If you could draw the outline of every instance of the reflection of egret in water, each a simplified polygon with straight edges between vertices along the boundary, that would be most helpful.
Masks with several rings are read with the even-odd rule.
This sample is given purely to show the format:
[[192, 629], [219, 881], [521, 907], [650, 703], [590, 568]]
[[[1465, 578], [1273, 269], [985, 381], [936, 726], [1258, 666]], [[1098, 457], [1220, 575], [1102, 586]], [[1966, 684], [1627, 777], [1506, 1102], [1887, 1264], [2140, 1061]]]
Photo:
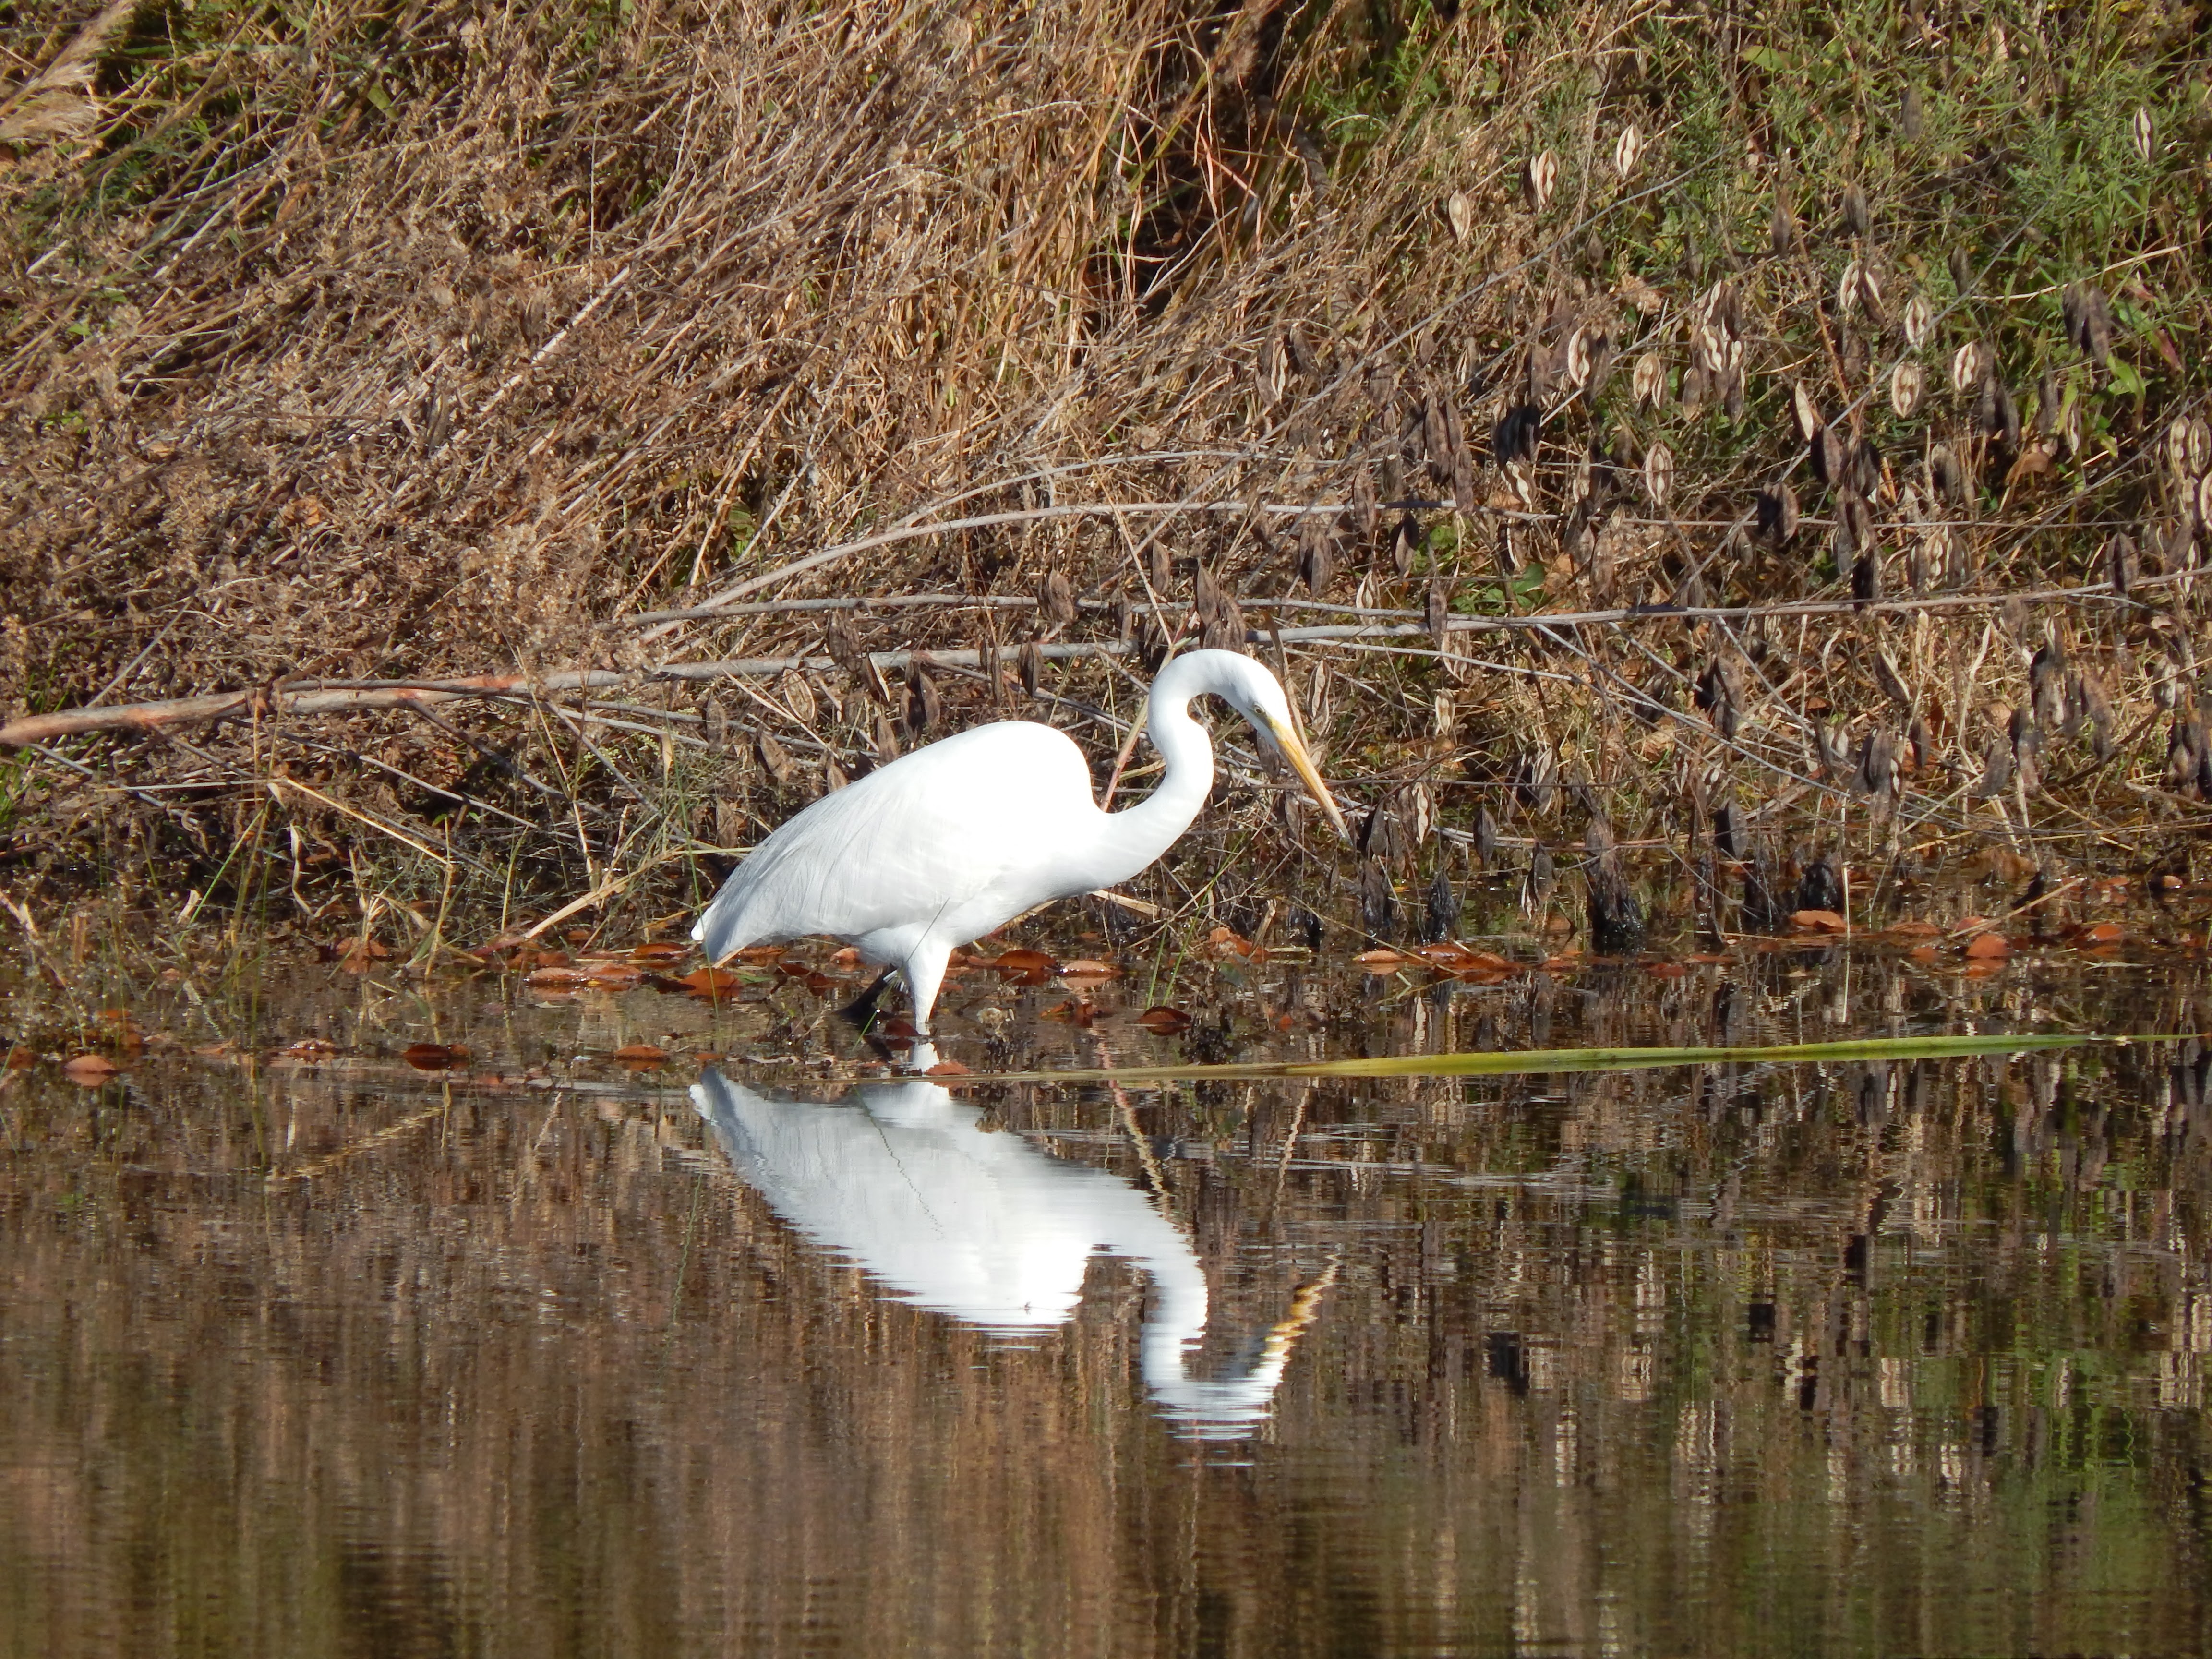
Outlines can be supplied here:
[[1328, 1276], [1296, 1293], [1290, 1312], [1238, 1372], [1214, 1380], [1188, 1376], [1189, 1348], [1203, 1335], [1209, 1311], [1206, 1280], [1188, 1238], [1141, 1193], [1107, 1171], [1047, 1156], [1019, 1134], [988, 1133], [978, 1127], [979, 1110], [956, 1102], [945, 1089], [921, 1078], [862, 1087], [840, 1105], [769, 1097], [708, 1070], [691, 1092], [738, 1172], [790, 1223], [814, 1242], [849, 1259], [899, 1297], [1003, 1334], [1028, 1334], [1066, 1322], [1078, 1307], [1089, 1257], [1100, 1249], [1136, 1263], [1151, 1279], [1154, 1299], [1139, 1340], [1139, 1367], [1161, 1413], [1183, 1431], [1203, 1438], [1237, 1438], [1263, 1422], [1297, 1336], [1314, 1317]]

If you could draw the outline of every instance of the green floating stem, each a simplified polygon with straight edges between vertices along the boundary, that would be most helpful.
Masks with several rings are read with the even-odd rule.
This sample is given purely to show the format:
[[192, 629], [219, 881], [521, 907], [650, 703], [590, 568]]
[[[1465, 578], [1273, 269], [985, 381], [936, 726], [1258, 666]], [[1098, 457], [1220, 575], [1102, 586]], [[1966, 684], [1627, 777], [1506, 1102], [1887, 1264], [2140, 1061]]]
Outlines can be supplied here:
[[1759, 1047], [1592, 1048], [1461, 1053], [1324, 1061], [1153, 1066], [974, 1075], [961, 1083], [997, 1081], [1145, 1083], [1182, 1079], [1486, 1075], [1583, 1072], [1699, 1064], [1778, 1064], [1911, 1060], [2053, 1049], [2090, 1044], [2185, 1040], [2185, 1036], [2130, 1036], [2068, 1033], [1916, 1036]]

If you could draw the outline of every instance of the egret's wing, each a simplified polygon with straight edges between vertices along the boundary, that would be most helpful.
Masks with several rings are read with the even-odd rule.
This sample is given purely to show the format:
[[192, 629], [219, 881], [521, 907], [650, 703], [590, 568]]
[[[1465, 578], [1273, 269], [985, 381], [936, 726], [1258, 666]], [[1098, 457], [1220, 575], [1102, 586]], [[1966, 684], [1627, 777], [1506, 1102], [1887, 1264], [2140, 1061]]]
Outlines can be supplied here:
[[1006, 722], [976, 728], [916, 751], [813, 803], [765, 839], [735, 872], [702, 916], [696, 933], [714, 961], [749, 943], [817, 933], [852, 937], [882, 928], [922, 922], [1001, 891], [1014, 902], [1008, 915], [1054, 895], [1050, 890], [1020, 896], [1049, 867], [1053, 854], [1097, 813], [1081, 752], [1062, 733], [1031, 722]]

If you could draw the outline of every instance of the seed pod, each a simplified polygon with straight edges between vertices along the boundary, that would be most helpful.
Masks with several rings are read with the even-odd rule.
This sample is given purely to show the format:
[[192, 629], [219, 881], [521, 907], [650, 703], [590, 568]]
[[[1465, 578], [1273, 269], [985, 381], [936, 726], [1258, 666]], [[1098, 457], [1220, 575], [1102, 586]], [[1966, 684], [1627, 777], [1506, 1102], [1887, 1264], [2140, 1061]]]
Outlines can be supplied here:
[[1841, 777], [1852, 768], [1853, 761], [1845, 734], [1840, 726], [1832, 727], [1824, 721], [1814, 720], [1811, 723], [1817, 761], [1823, 775], [1831, 778]]
[[1734, 665], [1717, 660], [1708, 665], [1695, 684], [1692, 695], [1694, 706], [1709, 715], [1716, 729], [1725, 738], [1734, 738], [1740, 726], [1742, 701], [1741, 675]]
[[2185, 514], [2167, 526], [2160, 539], [2161, 557], [2165, 574], [2176, 574], [2194, 568], [2196, 550], [2193, 524], [2190, 517]]
[[1492, 446], [1493, 459], [1501, 468], [1534, 461], [1541, 431], [1541, 411], [1531, 403], [1510, 407], [1493, 431]]
[[761, 765], [778, 787], [788, 785], [794, 774], [793, 764], [786, 749], [772, 734], [763, 732], [757, 738], [755, 749]]
[[1913, 705], [1913, 696], [1900, 672], [1887, 653], [1877, 651], [1874, 656], [1875, 674], [1877, 683], [1887, 696], [1901, 709], [1910, 712]]
[[1802, 441], [1809, 443], [1825, 423], [1816, 404], [1803, 386], [1800, 385], [1793, 387], [1793, 410]]
[[1449, 615], [1449, 592], [1443, 580], [1431, 580], [1425, 597], [1425, 618], [1427, 630], [1436, 648], [1440, 652], [1445, 648]]
[[1786, 544], [1796, 536], [1799, 523], [1799, 506], [1793, 489], [1786, 482], [1759, 492], [1756, 502], [1757, 524], [1760, 536], [1777, 550]]
[[1911, 417], [1918, 409], [1922, 400], [1924, 380], [1923, 371], [1918, 363], [1907, 360], [1899, 362], [1892, 373], [1890, 390], [1890, 400], [1893, 411], [1900, 417]]
[[1247, 643], [1248, 631], [1241, 610], [1233, 598], [1224, 595], [1215, 617], [1202, 630], [1200, 642], [1205, 648], [1243, 652]]
[[824, 629], [824, 646], [828, 653], [839, 667], [854, 678], [865, 689], [872, 678], [866, 671], [861, 653], [849, 623], [842, 615], [834, 615]]
[[1516, 792], [1524, 805], [1539, 812], [1548, 809], [1557, 786], [1557, 757], [1550, 748], [1540, 744], [1522, 752], [1516, 765]]
[[1401, 515], [1395, 534], [1390, 538], [1392, 565], [1395, 574], [1401, 579], [1410, 574], [1415, 553], [1425, 538], [1419, 521], [1411, 512]]
[[1309, 514], [1302, 526], [1299, 537], [1299, 576], [1313, 597], [1321, 598], [1334, 579], [1335, 566], [1334, 537], [1322, 516]]
[[1201, 625], [1212, 623], [1219, 614], [1223, 602], [1223, 596], [1217, 580], [1210, 568], [1201, 562], [1196, 567], [1193, 609]]
[[1422, 434], [1431, 471], [1437, 483], [1449, 484], [1451, 444], [1447, 402], [1439, 395], [1432, 392], [1424, 402]]
[[2175, 792], [2185, 795], [2196, 794], [2198, 777], [2207, 757], [2208, 744], [2205, 723], [2202, 716], [2191, 714], [2178, 719], [2170, 731], [2166, 771], [2167, 781]]
[[1883, 479], [1881, 452], [1870, 435], [1852, 441], [1845, 456], [1846, 477], [1850, 486], [1860, 495], [1871, 501], [1880, 493]]
[[1797, 243], [1797, 228], [1790, 204], [1785, 194], [1778, 190], [1774, 198], [1770, 220], [1770, 247], [1776, 258], [1786, 257], [1795, 250]]
[[1864, 498], [1854, 490], [1846, 489], [1838, 493], [1836, 525], [1839, 547], [1844, 553], [1856, 553], [1871, 547], [1876, 539], [1872, 512]]
[[1855, 259], [1847, 263], [1839, 279], [1836, 297], [1836, 307], [1838, 317], [1848, 319], [1859, 306], [1863, 268], [1860, 261]]
[[1559, 163], [1556, 154], [1547, 148], [1528, 162], [1524, 176], [1524, 188], [1529, 205], [1540, 213], [1547, 206], [1556, 185], [1559, 170]]
[[2114, 745], [2115, 716], [2108, 691], [2100, 678], [2092, 671], [2085, 670], [2077, 677], [2074, 689], [2075, 731], [2086, 725], [2092, 729], [2091, 746], [2097, 761], [2109, 760]]
[[1863, 239], [1870, 234], [1872, 223], [1870, 207], [1863, 189], [1855, 183], [1846, 186], [1842, 197], [1842, 216], [1852, 235]]
[[1969, 341], [1960, 346], [1954, 355], [1951, 368], [1951, 380], [1954, 392], [1962, 395], [1979, 388], [1987, 374], [1988, 363], [1984, 349], [1978, 341]]
[[1588, 367], [1586, 375], [1587, 393], [1593, 397], [1605, 389], [1618, 362], [1618, 349], [1607, 330], [1591, 330], [1587, 335]]
[[1498, 827], [1487, 805], [1478, 807], [1472, 834], [1472, 845], [1477, 858], [1486, 867], [1494, 861], [1498, 848]]
[[1907, 301], [1902, 313], [1901, 325], [1908, 346], [1917, 351], [1923, 343], [1933, 325], [1932, 308], [1924, 295], [1917, 292]]
[[[1712, 836], [1714, 851], [1720, 858], [1733, 860], [1741, 858], [1748, 842], [1740, 810], [1731, 793], [1715, 806], [1712, 814]], [[1710, 789], [1715, 781], [1708, 779], [1706, 787]]]
[[1962, 502], [1965, 499], [1965, 478], [1963, 471], [1954, 453], [1948, 446], [1936, 445], [1929, 451], [1927, 470], [1930, 488], [1939, 502]]
[[931, 664], [927, 653], [916, 653], [910, 658], [907, 676], [907, 706], [905, 713], [905, 726], [909, 743], [918, 742], [937, 729], [942, 720], [942, 701], [930, 671]]
[[1929, 527], [1920, 538], [1913, 578], [1916, 592], [1928, 586], [1946, 585], [1953, 580], [1954, 539], [1948, 526], [1940, 524]]
[[1740, 291], [1733, 283], [1723, 280], [1714, 283], [1702, 298], [1698, 313], [1706, 325], [1725, 340], [1741, 335], [1743, 324]]
[[1917, 143], [1922, 136], [1923, 125], [1923, 112], [1922, 97], [1917, 86], [1907, 84], [1900, 100], [1899, 113], [1899, 131], [1907, 143]]
[[1671, 494], [1674, 473], [1674, 460], [1670, 450], [1662, 443], [1654, 443], [1647, 452], [1644, 461], [1643, 476], [1645, 490], [1654, 503], [1663, 509], [1667, 505]]
[[885, 765], [896, 759], [901, 752], [896, 732], [893, 723], [887, 714], [879, 711], [875, 716], [873, 727], [877, 764]]
[[2212, 471], [2212, 424], [2201, 416], [2191, 419], [2189, 424], [2185, 448], [2186, 470], [2191, 476], [2202, 478]]
[[1024, 643], [1018, 655], [1018, 672], [1024, 692], [1032, 698], [1038, 695], [1042, 672], [1043, 657], [1042, 648], [1036, 641], [1031, 640]]
[[1656, 353], [1646, 351], [1638, 357], [1632, 369], [1632, 387], [1635, 399], [1640, 404], [1656, 406], [1663, 400], [1666, 392], [1666, 375], [1663, 362]]
[[2147, 107], [2139, 106], [2131, 118], [2131, 130], [2135, 147], [2144, 163], [2154, 161], [2155, 152], [2155, 134], [2153, 118]]
[[701, 710], [703, 719], [703, 735], [712, 749], [720, 750], [726, 748], [729, 736], [729, 725], [726, 709], [719, 701], [710, 696], [703, 701]]
[[1861, 548], [1852, 565], [1852, 586], [1854, 601], [1862, 605], [1877, 602], [1882, 598], [1881, 564], [1879, 549], [1870, 542]]
[[1971, 258], [1963, 246], [1954, 246], [1947, 257], [1947, 269], [1957, 294], [1962, 297], [1971, 295], [1975, 285], [1975, 273]]
[[2064, 718], [2068, 700], [2066, 677], [2067, 665], [2063, 650], [2053, 641], [2047, 641], [2037, 649], [2030, 665], [2030, 702], [2035, 719], [2045, 726], [2057, 726]]
[[1631, 123], [1624, 125], [1616, 142], [1613, 160], [1616, 173], [1624, 183], [1634, 171], [1642, 149], [1642, 137], [1637, 126]]
[[2177, 415], [2169, 424], [2165, 438], [2164, 454], [2170, 471], [2177, 479], [2185, 479], [2192, 476], [2189, 456], [2191, 423], [2187, 416]]
[[2006, 737], [1994, 736], [1988, 740], [1984, 751], [1984, 769], [1980, 778], [1968, 791], [1969, 799], [1990, 799], [2001, 793], [2011, 782], [2014, 767], [2013, 745]]
[[1255, 356], [1253, 371], [1255, 391], [1263, 408], [1271, 408], [1280, 400], [1284, 393], [1286, 367], [1285, 356], [1279, 339], [1272, 338], [1262, 343]]
[[1352, 498], [1352, 511], [1362, 543], [1371, 544], [1379, 522], [1379, 506], [1370, 470], [1363, 466], [1357, 471], [1353, 482]]
[[1072, 625], [1076, 619], [1077, 608], [1071, 585], [1064, 573], [1055, 570], [1044, 574], [1036, 590], [1039, 611], [1055, 625], [1063, 628]]
[[1824, 425], [1814, 428], [1808, 447], [1808, 460], [1814, 474], [1821, 483], [1835, 488], [1847, 481], [1850, 440], [1847, 434]]
[[786, 706], [802, 725], [811, 726], [817, 712], [816, 701], [811, 689], [804, 675], [793, 669], [785, 673], [778, 682], [778, 690]]
[[1565, 354], [1565, 374], [1569, 385], [1577, 389], [1583, 387], [1589, 380], [1591, 364], [1590, 338], [1586, 329], [1577, 327], [1566, 343]]
[[1446, 408], [1449, 483], [1455, 512], [1468, 517], [1476, 513], [1479, 504], [1474, 492], [1473, 457], [1466, 442], [1456, 409], [1448, 404]]
[[1155, 595], [1165, 594], [1171, 584], [1172, 575], [1171, 563], [1166, 546], [1156, 537], [1146, 550], [1147, 575]]
[[1463, 243], [1470, 237], [1475, 226], [1476, 210], [1474, 198], [1463, 191], [1455, 191], [1446, 198], [1444, 204], [1447, 222], [1455, 239]]
[[1993, 377], [1987, 384], [1989, 388], [1988, 407], [1984, 416], [1984, 427], [2008, 451], [2017, 451], [2021, 434], [2021, 425], [2016, 403], [2009, 389], [2002, 381]]
[[1547, 848], [1539, 843], [1532, 849], [1529, 864], [1524, 877], [1522, 899], [1523, 906], [1531, 910], [1540, 908], [1547, 901], [1556, 884], [1555, 861]]
[[2212, 532], [2212, 474], [2197, 480], [2194, 494], [2196, 515], [2198, 526]]
[[1449, 939], [1457, 930], [1461, 912], [1459, 898], [1452, 885], [1446, 864], [1440, 855], [1425, 896], [1424, 939], [1431, 944]]
[[2135, 541], [2123, 531], [2110, 537], [2104, 548], [2105, 564], [2113, 592], [2124, 598], [2128, 594], [2139, 573], [2138, 550]]
[[1882, 289], [1872, 265], [1862, 264], [1858, 269], [1856, 281], [1856, 298], [1874, 325], [1878, 329], [1886, 325], [1887, 317]]
[[1863, 741], [1852, 783], [1857, 793], [1881, 798], [1892, 797], [1898, 792], [1899, 763], [1895, 737], [1887, 732], [1870, 731]]

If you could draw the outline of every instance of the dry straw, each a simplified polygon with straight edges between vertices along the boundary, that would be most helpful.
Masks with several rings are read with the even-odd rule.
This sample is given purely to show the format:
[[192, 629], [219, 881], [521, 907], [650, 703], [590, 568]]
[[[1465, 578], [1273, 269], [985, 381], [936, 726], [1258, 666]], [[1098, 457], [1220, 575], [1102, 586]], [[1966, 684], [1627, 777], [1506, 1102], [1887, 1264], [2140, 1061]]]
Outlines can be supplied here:
[[[1564, 847], [1601, 800], [1624, 845], [1701, 834], [1716, 774], [1747, 799], [1799, 803], [1803, 833], [1890, 858], [1908, 832], [2141, 860], [2201, 810], [2166, 755], [2196, 702], [2203, 390], [2178, 345], [2200, 321], [2191, 224], [2203, 189], [2130, 88], [2091, 88], [2142, 211], [2090, 238], [2088, 209], [2043, 202], [2036, 244], [2006, 180], [1969, 167], [1939, 212], [1933, 172], [2023, 127], [1994, 104], [1980, 137], [1934, 87], [1895, 120], [1820, 118], [1778, 150], [1763, 96], [1720, 105], [1657, 21], [1429, 14], [1387, 39], [1367, 14], [1062, 4], [1016, 10], [738, 6], [404, 13], [343, 2], [288, 19], [209, 9], [198, 36], [127, 13], [36, 15], [6, 103], [0, 398], [12, 459], [0, 486], [1, 709], [33, 762], [9, 774], [15, 854], [64, 883], [126, 854], [160, 881], [234, 866], [249, 785], [296, 773], [305, 788], [256, 793], [336, 882], [367, 814], [442, 857], [457, 837], [546, 901], [598, 884], [611, 860], [732, 843], [902, 744], [1025, 703], [1121, 748], [1150, 661], [1200, 640], [1278, 651], [1351, 794], [1388, 819], [1416, 783], [1436, 805], [1389, 846], [1395, 878], [1427, 883], [1443, 838], [1516, 816]], [[1963, 799], [2050, 636], [2111, 706], [2117, 742], [2046, 732], [2037, 793]], [[1853, 752], [1904, 756], [1869, 788], [1822, 763], [1814, 735], [1841, 723]], [[1578, 792], [1519, 790], [1516, 757], [1534, 748], [1588, 781]], [[1626, 52], [1655, 67], [1633, 111], [1607, 101]], [[1716, 664], [1731, 678], [1725, 731], [1692, 696]], [[1297, 838], [1261, 791], [1239, 804], [1255, 835]], [[1911, 691], [1908, 711], [1863, 666], [1881, 658]], [[191, 717], [100, 713], [202, 698]]]

